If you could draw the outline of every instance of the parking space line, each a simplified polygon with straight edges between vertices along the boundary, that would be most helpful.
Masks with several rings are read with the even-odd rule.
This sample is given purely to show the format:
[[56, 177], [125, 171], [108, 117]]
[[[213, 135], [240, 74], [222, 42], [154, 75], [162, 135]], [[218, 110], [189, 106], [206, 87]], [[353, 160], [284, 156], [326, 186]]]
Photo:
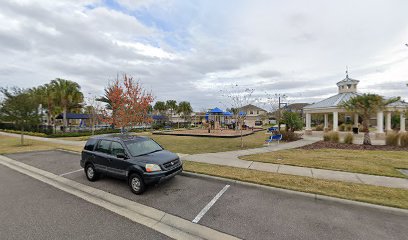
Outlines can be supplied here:
[[195, 218], [192, 222], [194, 223], [198, 223], [200, 220], [206, 213], [215, 203], [227, 190], [230, 186], [231, 185], [226, 185], [211, 201], [207, 204]]
[[79, 169], [74, 171], [73, 171], [61, 174], [58, 176], [63, 176], [71, 174], [76, 172], [83, 171], [83, 169]]

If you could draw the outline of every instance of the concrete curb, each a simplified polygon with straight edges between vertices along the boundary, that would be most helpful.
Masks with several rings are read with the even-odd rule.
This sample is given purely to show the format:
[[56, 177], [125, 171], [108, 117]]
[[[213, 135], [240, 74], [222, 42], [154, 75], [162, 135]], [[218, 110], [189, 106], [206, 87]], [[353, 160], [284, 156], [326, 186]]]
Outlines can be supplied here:
[[397, 208], [379, 205], [368, 203], [351, 200], [344, 199], [311, 193], [302, 192], [269, 186], [252, 183], [214, 176], [183, 171], [181, 175], [190, 177], [199, 178], [210, 179], [220, 181], [225, 181], [230, 183], [237, 184], [254, 187], [264, 189], [271, 191], [276, 191], [294, 195], [312, 198], [316, 200], [328, 201], [340, 203], [344, 204], [349, 205], [359, 206], [372, 208], [384, 211], [386, 211], [404, 215], [408, 215], [408, 210], [404, 209]]
[[[254, 187], [261, 188], [274, 191], [278, 191], [305, 197], [313, 198], [317, 200], [323, 200], [341, 203], [351, 205], [361, 206], [373, 208], [382, 210], [387, 211], [397, 212], [399, 213], [408, 214], [408, 210], [404, 209], [397, 208], [379, 205], [368, 203], [345, 199], [316, 194], [302, 192], [269, 186], [236, 180], [225, 178], [208, 175], [189, 172], [184, 170], [181, 175], [199, 178], [204, 178], [211, 179], [233, 183]], [[74, 151], [62, 149], [57, 149], [57, 150], [66, 152], [80, 155], [80, 153]]]
[[0, 164], [45, 183], [85, 200], [93, 204], [97, 205], [129, 219], [134, 222], [138, 223], [153, 229], [175, 239], [214, 239], [219, 240], [238, 239], [238, 238], [201, 225], [195, 224], [187, 220], [141, 204], [103, 191], [74, 181], [31, 166], [0, 155]]

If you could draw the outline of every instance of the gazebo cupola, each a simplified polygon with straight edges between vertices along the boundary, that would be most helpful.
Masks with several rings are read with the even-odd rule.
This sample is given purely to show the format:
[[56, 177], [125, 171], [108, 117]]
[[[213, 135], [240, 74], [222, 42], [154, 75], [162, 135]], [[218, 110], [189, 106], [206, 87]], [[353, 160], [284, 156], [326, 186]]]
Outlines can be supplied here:
[[359, 82], [358, 80], [353, 79], [349, 78], [348, 73], [346, 74], [346, 78], [341, 81], [337, 83], [338, 89], [338, 93], [356, 93], [357, 91], [357, 86]]

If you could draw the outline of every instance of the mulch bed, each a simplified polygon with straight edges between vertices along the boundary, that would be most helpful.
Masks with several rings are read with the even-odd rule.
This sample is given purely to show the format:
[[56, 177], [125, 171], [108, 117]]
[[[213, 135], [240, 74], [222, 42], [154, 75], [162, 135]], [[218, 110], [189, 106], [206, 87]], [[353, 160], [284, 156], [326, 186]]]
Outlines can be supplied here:
[[337, 149], [358, 150], [373, 150], [392, 151], [408, 151], [408, 147], [387, 146], [385, 145], [372, 145], [352, 144], [336, 143], [330, 142], [320, 141], [315, 143], [298, 148], [301, 149], [309, 150], [322, 149]]

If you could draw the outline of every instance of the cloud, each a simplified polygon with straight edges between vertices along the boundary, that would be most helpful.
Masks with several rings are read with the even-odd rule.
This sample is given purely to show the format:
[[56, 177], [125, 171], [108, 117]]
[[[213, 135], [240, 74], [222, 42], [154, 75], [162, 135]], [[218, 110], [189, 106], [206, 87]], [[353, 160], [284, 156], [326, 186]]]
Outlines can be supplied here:
[[155, 1], [151, 0], [85, 1], [13, 1], [5, 0], [0, 11], [0, 82], [2, 86], [17, 85], [27, 87], [42, 84], [57, 77], [67, 78], [79, 82], [86, 93], [102, 94], [105, 86], [119, 74], [126, 72], [142, 82], [145, 87], [152, 90], [157, 100], [174, 99], [178, 101], [189, 100], [196, 110], [220, 105], [219, 89], [234, 83], [256, 89], [255, 96], [260, 97], [265, 93], [286, 93], [293, 101], [314, 102], [337, 92], [336, 83], [344, 78], [345, 66], [349, 66], [350, 76], [361, 81], [359, 87], [360, 91], [373, 91], [388, 96], [400, 95], [407, 98], [408, 92], [404, 84], [408, 81], [408, 48], [404, 46], [408, 38], [408, 17], [404, 10], [408, 8], [407, 1], [375, 2], [371, 1], [311, 2], [297, 1], [289, 3], [262, 0], [252, 1]]

